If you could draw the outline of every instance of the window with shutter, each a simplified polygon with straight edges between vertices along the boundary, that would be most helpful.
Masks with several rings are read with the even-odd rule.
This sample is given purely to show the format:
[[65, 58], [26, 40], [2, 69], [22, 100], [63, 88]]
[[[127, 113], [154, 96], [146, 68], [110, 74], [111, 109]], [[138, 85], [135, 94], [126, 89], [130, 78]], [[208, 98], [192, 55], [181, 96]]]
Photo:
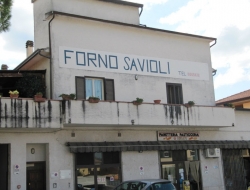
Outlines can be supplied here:
[[168, 83], [166, 84], [167, 94], [167, 100], [169, 104], [183, 104], [182, 86], [183, 85], [179, 84]]
[[92, 96], [101, 98], [99, 99], [101, 100], [115, 100], [114, 87], [114, 80], [112, 79], [99, 78], [89, 77], [76, 77], [76, 98], [79, 99], [87, 99]]

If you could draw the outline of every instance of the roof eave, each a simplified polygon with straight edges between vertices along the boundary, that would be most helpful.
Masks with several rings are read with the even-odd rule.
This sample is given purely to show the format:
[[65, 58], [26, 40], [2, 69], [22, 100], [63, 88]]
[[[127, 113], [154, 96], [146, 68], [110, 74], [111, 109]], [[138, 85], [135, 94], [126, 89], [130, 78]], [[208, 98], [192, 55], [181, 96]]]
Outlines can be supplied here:
[[217, 39], [212, 37], [208, 37], [197, 35], [185, 33], [178, 32], [166, 30], [156, 28], [141, 26], [142, 25], [137, 25], [125, 23], [114, 21], [102, 19], [90, 17], [79, 15], [71, 14], [62, 12], [54, 11], [50, 11], [45, 14], [47, 18], [53, 15], [57, 15], [66, 16], [70, 17], [83, 19], [96, 21], [101, 22], [109, 23], [113, 24], [126, 26], [143, 29], [148, 30], [150, 30], [162, 32], [169, 33], [177, 35], [187, 36], [197, 38], [209, 40], [211, 42], [217, 40]]
[[135, 3], [126, 1], [116, 0], [98, 0], [101, 1], [108, 2], [118, 4], [130, 6], [136, 7], [140, 8], [143, 7], [143, 4]]

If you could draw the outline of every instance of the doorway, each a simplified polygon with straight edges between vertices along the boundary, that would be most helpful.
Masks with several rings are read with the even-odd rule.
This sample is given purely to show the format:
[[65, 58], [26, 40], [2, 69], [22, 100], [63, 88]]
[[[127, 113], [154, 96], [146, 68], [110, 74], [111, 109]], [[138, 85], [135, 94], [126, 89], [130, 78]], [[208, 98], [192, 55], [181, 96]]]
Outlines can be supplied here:
[[173, 183], [177, 190], [183, 190], [183, 189], [182, 185], [184, 180], [186, 180], [185, 169], [184, 162], [174, 162], [176, 163], [166, 164], [162, 164], [162, 173], [163, 179], [165, 179], [169, 180]]
[[177, 150], [175, 151], [160, 151], [161, 167], [161, 178], [169, 180], [173, 183], [176, 188], [176, 190], [184, 190], [183, 183], [186, 180], [188, 180], [190, 184], [190, 190], [202, 190], [200, 172], [200, 164], [198, 154], [198, 150]]
[[0, 179], [0, 189], [3, 190], [7, 190], [8, 188], [8, 177], [9, 173], [8, 168], [9, 167], [8, 162], [9, 160], [8, 155], [9, 145], [7, 144], [0, 144], [0, 174], [1, 178]]
[[28, 162], [27, 165], [27, 190], [46, 190], [46, 178], [45, 169], [46, 165], [45, 162]]

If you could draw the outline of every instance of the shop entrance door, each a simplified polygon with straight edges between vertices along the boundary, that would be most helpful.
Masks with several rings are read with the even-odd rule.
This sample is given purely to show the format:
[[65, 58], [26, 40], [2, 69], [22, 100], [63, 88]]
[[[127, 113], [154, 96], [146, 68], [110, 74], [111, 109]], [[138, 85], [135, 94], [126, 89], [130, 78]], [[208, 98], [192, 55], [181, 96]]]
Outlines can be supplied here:
[[27, 163], [27, 190], [44, 190], [46, 189], [46, 185], [45, 168], [45, 162], [38, 162], [34, 163]]
[[162, 164], [161, 169], [162, 167], [162, 174], [163, 178], [171, 181], [175, 186], [177, 190], [183, 190], [183, 180], [186, 180], [185, 169], [185, 167], [184, 162], [173, 162], [175, 163], [167, 164]]

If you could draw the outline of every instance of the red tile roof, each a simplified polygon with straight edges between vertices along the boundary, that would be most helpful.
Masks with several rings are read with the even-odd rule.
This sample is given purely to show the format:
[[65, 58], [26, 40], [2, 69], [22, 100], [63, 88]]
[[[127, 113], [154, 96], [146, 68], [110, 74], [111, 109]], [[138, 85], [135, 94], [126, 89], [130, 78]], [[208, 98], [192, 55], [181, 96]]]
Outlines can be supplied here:
[[230, 102], [234, 102], [240, 100], [247, 99], [249, 98], [250, 100], [250, 89], [245, 91], [244, 91], [230, 96], [216, 101], [216, 104], [221, 104]]

